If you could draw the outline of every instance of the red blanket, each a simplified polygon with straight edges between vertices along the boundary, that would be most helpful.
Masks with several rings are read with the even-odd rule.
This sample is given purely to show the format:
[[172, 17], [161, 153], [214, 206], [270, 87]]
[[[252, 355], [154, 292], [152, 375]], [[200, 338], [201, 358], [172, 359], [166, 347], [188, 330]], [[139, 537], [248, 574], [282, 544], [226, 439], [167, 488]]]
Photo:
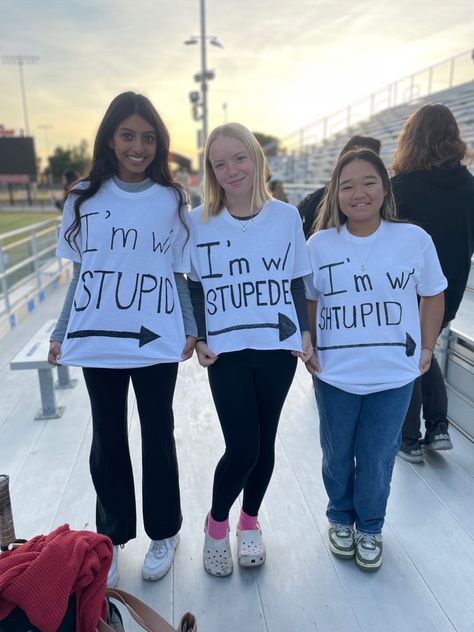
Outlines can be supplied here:
[[75, 593], [77, 606], [76, 625], [77, 632], [95, 632], [99, 617], [105, 615], [104, 596], [107, 576], [112, 558], [112, 542], [105, 536], [87, 531], [71, 531], [68, 525], [63, 525], [48, 535], [35, 537], [19, 547], [0, 555], [0, 620], [5, 619], [16, 606], [20, 607], [27, 615], [31, 623], [43, 632], [54, 632], [58, 629], [67, 609], [70, 594]]

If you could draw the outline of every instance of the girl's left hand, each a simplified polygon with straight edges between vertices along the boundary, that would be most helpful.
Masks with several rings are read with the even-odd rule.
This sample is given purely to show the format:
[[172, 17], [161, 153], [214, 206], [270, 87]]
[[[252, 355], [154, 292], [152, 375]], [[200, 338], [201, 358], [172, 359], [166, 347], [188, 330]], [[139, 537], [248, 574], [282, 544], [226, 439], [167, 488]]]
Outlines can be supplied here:
[[300, 352], [292, 351], [291, 353], [302, 360], [305, 364], [312, 356], [314, 351], [311, 339], [311, 335], [309, 331], [305, 331], [301, 333], [302, 343], [302, 351]]
[[195, 348], [196, 342], [196, 337], [192, 336], [186, 336], [186, 342], [182, 352], [181, 356], [184, 361], [190, 359], [192, 356]]
[[422, 375], [428, 371], [430, 367], [433, 355], [432, 351], [426, 347], [422, 347], [421, 352], [419, 366], [420, 374]]

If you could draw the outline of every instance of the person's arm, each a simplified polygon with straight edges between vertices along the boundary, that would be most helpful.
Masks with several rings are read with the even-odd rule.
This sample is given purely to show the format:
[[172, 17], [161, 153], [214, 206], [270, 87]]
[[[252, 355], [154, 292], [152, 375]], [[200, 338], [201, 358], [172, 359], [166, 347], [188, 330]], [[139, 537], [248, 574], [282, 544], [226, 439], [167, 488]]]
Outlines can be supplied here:
[[313, 352], [313, 346], [311, 340], [306, 302], [304, 282], [302, 276], [291, 280], [291, 291], [294, 305], [298, 320], [302, 341], [302, 352], [293, 352], [298, 357], [305, 363], [309, 360]]
[[200, 365], [205, 368], [211, 365], [217, 360], [218, 356], [211, 351], [207, 344], [207, 336], [205, 314], [205, 304], [203, 287], [201, 283], [188, 278], [189, 289], [198, 333], [196, 344], [196, 352]]
[[305, 362], [306, 368], [309, 373], [313, 375], [320, 372], [320, 367], [317, 359], [316, 340], [316, 319], [317, 301], [307, 299], [307, 311], [310, 328], [310, 334], [312, 349], [312, 353], [308, 360]]
[[430, 367], [436, 343], [442, 324], [444, 313], [444, 292], [432, 296], [421, 297], [420, 304], [421, 347], [420, 363], [419, 364], [420, 373], [426, 373]]
[[186, 342], [182, 352], [182, 359], [185, 360], [191, 358], [195, 348], [197, 333], [197, 328], [195, 320], [187, 281], [183, 273], [174, 272], [174, 276], [182, 314], [183, 322], [186, 338]]
[[74, 297], [78, 283], [81, 269], [81, 263], [75, 262], [73, 264], [73, 273], [65, 298], [61, 312], [56, 325], [50, 337], [50, 347], [48, 353], [48, 362], [54, 365], [58, 364], [61, 352], [61, 345], [64, 339], [66, 333], [67, 327], [72, 309]]
[[301, 332], [310, 331], [309, 326], [308, 315], [306, 305], [305, 289], [304, 286], [303, 277], [299, 277], [291, 280], [291, 292], [298, 320], [299, 326]]

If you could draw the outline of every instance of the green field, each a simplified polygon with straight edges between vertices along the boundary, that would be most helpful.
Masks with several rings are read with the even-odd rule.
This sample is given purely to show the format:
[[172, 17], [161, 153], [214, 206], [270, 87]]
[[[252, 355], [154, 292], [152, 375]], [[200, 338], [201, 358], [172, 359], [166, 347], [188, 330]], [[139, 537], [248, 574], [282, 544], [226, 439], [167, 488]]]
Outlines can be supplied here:
[[52, 218], [61, 216], [60, 212], [41, 213], [43, 212], [28, 213], [18, 212], [20, 213], [0, 212], [0, 235], [14, 230]]

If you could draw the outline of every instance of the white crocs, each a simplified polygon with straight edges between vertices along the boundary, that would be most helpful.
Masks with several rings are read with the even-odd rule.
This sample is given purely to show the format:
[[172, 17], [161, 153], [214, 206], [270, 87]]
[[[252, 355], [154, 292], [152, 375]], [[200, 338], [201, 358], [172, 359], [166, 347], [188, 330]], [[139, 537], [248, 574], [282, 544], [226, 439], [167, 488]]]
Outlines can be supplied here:
[[203, 562], [205, 570], [212, 575], [219, 577], [224, 577], [230, 575], [233, 570], [233, 564], [229, 536], [228, 532], [224, 539], [215, 539], [208, 534], [207, 527], [207, 517], [206, 519], [204, 529], [205, 536], [203, 552]]
[[238, 528], [236, 532], [238, 547], [238, 562], [241, 567], [250, 567], [262, 565], [265, 561], [266, 557], [265, 547], [262, 538], [262, 532], [258, 524], [256, 530], [242, 530]]

